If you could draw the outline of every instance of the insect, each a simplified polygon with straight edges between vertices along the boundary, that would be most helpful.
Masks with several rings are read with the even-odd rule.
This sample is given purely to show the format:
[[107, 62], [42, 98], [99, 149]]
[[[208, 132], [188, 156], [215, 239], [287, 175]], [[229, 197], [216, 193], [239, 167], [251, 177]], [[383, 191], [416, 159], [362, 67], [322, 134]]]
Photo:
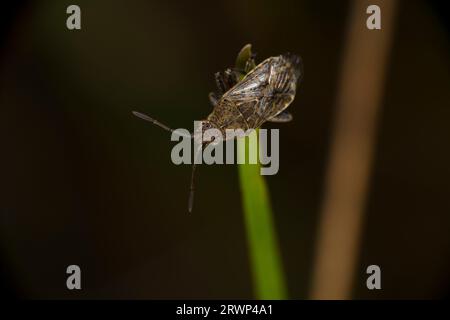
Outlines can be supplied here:
[[[202, 134], [209, 129], [219, 129], [225, 137], [225, 129], [240, 129], [245, 130], [258, 128], [266, 121], [282, 123], [291, 121], [293, 116], [285, 110], [295, 98], [297, 84], [303, 75], [302, 61], [299, 56], [290, 53], [268, 58], [259, 64], [255, 65], [255, 57], [251, 52], [251, 45], [247, 44], [240, 52], [234, 68], [229, 68], [222, 72], [216, 72], [215, 77], [218, 91], [209, 94], [209, 99], [213, 107], [211, 114], [201, 122], [201, 132], [190, 134], [191, 139], [201, 139]], [[142, 113], [133, 111], [134, 115], [152, 123], [171, 133], [176, 131], [162, 123]], [[192, 168], [188, 209], [192, 213], [194, 194], [194, 175], [196, 166], [195, 161]], [[201, 142], [199, 146], [207, 144], [211, 142]]]

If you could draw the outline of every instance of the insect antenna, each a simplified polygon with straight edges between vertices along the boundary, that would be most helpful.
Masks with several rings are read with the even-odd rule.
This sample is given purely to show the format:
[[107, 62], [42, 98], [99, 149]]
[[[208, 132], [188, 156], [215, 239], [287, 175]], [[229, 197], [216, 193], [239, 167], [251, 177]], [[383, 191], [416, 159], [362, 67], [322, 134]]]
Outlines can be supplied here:
[[[180, 136], [187, 137], [192, 139], [194, 138], [194, 134], [187, 135], [182, 133], [177, 130], [175, 130], [153, 118], [145, 114], [136, 111], [132, 111], [133, 115], [144, 120], [152, 123], [169, 132], [174, 133]], [[194, 181], [196, 165], [196, 160], [202, 150], [201, 144], [196, 151], [194, 157], [194, 161], [192, 167], [189, 196], [188, 207], [189, 213], [191, 213], [193, 208], [195, 186]]]
[[191, 138], [193, 138], [193, 136], [192, 134], [188, 135], [182, 133], [177, 130], [175, 130], [153, 118], [147, 115], [136, 111], [132, 111], [133, 115], [134, 115], [137, 117], [152, 123], [153, 124], [169, 132], [174, 133], [180, 136]]
[[189, 213], [191, 213], [193, 208], [194, 196], [194, 178], [196, 165], [197, 164], [193, 163], [192, 168], [191, 178], [190, 187], [189, 197], [188, 204], [188, 209]]
[[195, 186], [194, 181], [196, 165], [196, 159], [201, 152], [202, 150], [202, 146], [199, 146], [199, 147], [196, 152], [194, 157], [194, 161], [192, 167], [191, 175], [190, 188], [188, 204], [188, 209], [189, 213], [191, 213], [193, 208], [194, 198], [194, 194]]

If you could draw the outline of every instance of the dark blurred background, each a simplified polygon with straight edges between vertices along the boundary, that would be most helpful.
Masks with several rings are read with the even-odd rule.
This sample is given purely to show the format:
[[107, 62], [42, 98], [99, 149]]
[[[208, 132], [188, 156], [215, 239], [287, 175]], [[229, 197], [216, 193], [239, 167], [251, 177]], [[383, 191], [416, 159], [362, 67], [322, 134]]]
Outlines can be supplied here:
[[[187, 215], [187, 196], [190, 166], [174, 166], [170, 160], [170, 135], [130, 115], [131, 110], [141, 110], [175, 127], [191, 128], [193, 119], [203, 119], [211, 110], [206, 94], [214, 89], [213, 73], [233, 64], [237, 52], [244, 44], [252, 42], [258, 61], [289, 51], [303, 56], [305, 76], [290, 110], [295, 120], [287, 124], [270, 124], [265, 127], [280, 128], [280, 172], [267, 178], [290, 299], [304, 299], [309, 295], [327, 159], [330, 145], [338, 82], [350, 1], [283, 0], [202, 2], [184, 1], [45, 1], [18, 1], [2, 10], [0, 65], [1, 188], [0, 237], [1, 294], [6, 297], [35, 298], [253, 298], [252, 286], [236, 166], [201, 166], [198, 172], [195, 211]], [[377, 130], [374, 160], [364, 215], [363, 235], [352, 297], [374, 299], [439, 298], [448, 297], [450, 285], [450, 165], [450, 57], [448, 12], [441, 1], [399, 1]], [[365, 268], [372, 263], [382, 266], [382, 291], [367, 291]], [[82, 291], [66, 290], [66, 266], [77, 263], [82, 269]], [[82, 30], [70, 32], [66, 27], [66, 9], [71, 3], [81, 6]]]

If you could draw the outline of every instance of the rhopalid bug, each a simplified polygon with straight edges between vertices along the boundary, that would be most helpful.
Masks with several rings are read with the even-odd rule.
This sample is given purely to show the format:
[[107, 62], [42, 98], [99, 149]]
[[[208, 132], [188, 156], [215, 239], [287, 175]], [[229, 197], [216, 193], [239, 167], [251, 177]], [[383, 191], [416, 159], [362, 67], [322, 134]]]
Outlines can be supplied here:
[[[265, 121], [282, 123], [291, 121], [293, 116], [285, 110], [295, 98], [297, 84], [303, 75], [302, 61], [300, 57], [290, 53], [268, 58], [256, 66], [254, 56], [251, 52], [251, 45], [249, 44], [242, 48], [239, 54], [234, 68], [229, 68], [222, 72], [218, 72], [214, 75], [219, 91], [209, 94], [209, 99], [214, 108], [207, 118], [201, 122], [201, 132], [191, 134], [190, 138], [199, 140], [207, 129], [218, 129], [225, 135], [225, 129], [239, 129], [246, 130], [259, 128]], [[176, 131], [143, 113], [133, 111], [134, 115], [171, 132]], [[194, 161], [192, 169], [188, 209], [192, 212], [194, 193], [194, 176], [196, 165]], [[211, 143], [200, 141], [200, 146]]]

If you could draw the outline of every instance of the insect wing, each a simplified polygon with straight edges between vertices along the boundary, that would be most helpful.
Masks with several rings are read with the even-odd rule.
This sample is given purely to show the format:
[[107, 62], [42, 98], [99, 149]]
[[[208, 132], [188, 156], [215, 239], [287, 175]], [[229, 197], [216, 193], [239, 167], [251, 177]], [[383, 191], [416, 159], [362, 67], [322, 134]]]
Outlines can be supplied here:
[[232, 88], [224, 94], [224, 98], [235, 101], [236, 100], [244, 99], [245, 100], [252, 100], [256, 98], [260, 98], [264, 93], [264, 88], [268, 85], [269, 80], [270, 60], [273, 58], [269, 58], [261, 63], [254, 69], [245, 76], [244, 79], [239, 82]]

